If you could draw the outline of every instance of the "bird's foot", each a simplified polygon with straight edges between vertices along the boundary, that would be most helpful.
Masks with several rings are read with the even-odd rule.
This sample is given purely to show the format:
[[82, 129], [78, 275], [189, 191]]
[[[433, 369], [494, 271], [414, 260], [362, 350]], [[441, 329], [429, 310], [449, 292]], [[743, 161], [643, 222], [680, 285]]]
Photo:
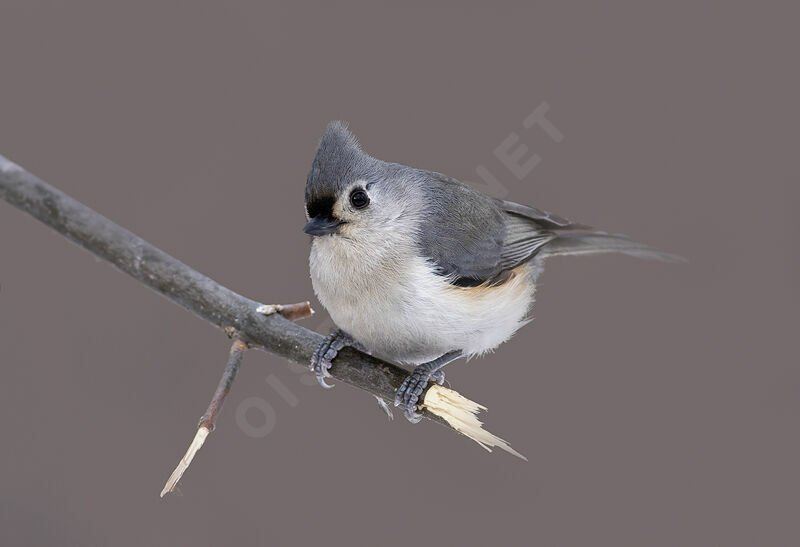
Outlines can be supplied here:
[[332, 365], [332, 361], [337, 355], [340, 350], [346, 346], [356, 346], [355, 341], [347, 334], [340, 330], [335, 330], [327, 336], [314, 352], [311, 359], [310, 370], [314, 372], [318, 383], [324, 388], [328, 389], [335, 386], [326, 382], [325, 378], [331, 376], [329, 370]]
[[445, 365], [461, 356], [462, 351], [452, 351], [432, 361], [418, 365], [403, 382], [396, 392], [394, 403], [395, 407], [403, 404], [405, 418], [412, 423], [418, 423], [423, 416], [417, 412], [417, 404], [420, 397], [427, 387], [429, 381], [433, 380], [441, 385], [444, 381], [444, 372], [439, 369]]
[[[393, 420], [394, 416], [392, 411], [388, 404], [381, 398], [376, 395], [375, 398], [380, 408], [384, 413], [390, 421]], [[445, 378], [444, 370], [437, 370], [431, 375], [430, 380], [435, 382], [440, 385], [443, 385]]]

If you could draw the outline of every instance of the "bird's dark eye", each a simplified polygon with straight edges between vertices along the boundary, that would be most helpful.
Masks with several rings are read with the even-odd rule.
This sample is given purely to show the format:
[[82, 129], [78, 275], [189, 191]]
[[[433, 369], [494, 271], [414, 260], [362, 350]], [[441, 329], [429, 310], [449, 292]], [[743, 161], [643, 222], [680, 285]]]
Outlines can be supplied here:
[[365, 207], [370, 203], [370, 199], [365, 191], [361, 189], [355, 189], [350, 195], [350, 204], [357, 209], [361, 209]]

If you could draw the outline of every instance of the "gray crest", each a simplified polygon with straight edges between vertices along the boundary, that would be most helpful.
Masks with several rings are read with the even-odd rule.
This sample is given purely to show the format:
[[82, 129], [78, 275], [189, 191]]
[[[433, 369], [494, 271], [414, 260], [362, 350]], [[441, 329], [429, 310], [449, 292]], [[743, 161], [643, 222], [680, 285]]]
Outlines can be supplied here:
[[329, 124], [321, 138], [307, 179], [305, 195], [307, 212], [310, 217], [329, 214], [330, 209], [343, 188], [355, 179], [369, 177], [376, 161], [362, 151], [355, 136], [349, 131], [345, 123], [335, 120]]

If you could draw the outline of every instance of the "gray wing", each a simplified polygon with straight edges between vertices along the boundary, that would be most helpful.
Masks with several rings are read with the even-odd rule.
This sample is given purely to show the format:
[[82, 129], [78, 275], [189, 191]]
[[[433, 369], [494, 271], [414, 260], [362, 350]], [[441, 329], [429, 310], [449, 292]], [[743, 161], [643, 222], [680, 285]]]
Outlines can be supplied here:
[[428, 221], [423, 224], [420, 239], [422, 251], [436, 266], [439, 273], [447, 277], [452, 284], [465, 287], [501, 284], [510, 278], [512, 269], [538, 255], [548, 256], [608, 253], [620, 253], [642, 258], [669, 261], [683, 261], [681, 257], [661, 252], [631, 240], [624, 235], [595, 231], [588, 226], [576, 223], [550, 212], [512, 202], [490, 198], [455, 179], [439, 173], [420, 171], [427, 180], [426, 191], [430, 191], [431, 214], [427, 215]]
[[613, 234], [594, 230], [588, 226], [572, 222], [564, 218], [549, 212], [511, 202], [498, 200], [499, 205], [507, 212], [513, 216], [520, 215], [547, 229], [551, 230], [555, 237], [545, 243], [537, 252], [543, 257], [567, 255], [576, 255], [617, 253], [645, 259], [651, 259], [669, 262], [681, 262], [686, 261], [682, 257], [654, 249], [648, 245], [634, 241], [621, 234]]
[[508, 201], [502, 200], [495, 200], [504, 211], [532, 220], [538, 225], [545, 228], [557, 230], [589, 229], [589, 226], [584, 225], [573, 222], [565, 218], [550, 212]]
[[572, 224], [558, 216], [536, 209], [488, 197], [455, 179], [433, 172], [422, 172], [428, 180], [425, 189], [428, 194], [429, 213], [420, 233], [420, 243], [423, 254], [436, 265], [438, 273], [447, 277], [452, 284], [466, 287], [477, 286], [485, 283], [499, 284], [510, 278], [510, 270], [531, 259], [546, 244], [557, 237], [550, 227], [563, 229]]

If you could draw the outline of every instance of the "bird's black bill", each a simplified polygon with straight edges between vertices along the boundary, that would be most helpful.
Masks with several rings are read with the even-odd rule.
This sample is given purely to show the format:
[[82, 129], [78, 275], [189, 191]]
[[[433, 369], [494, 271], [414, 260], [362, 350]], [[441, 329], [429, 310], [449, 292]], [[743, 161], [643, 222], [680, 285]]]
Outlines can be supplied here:
[[303, 229], [304, 233], [314, 236], [322, 236], [335, 233], [339, 226], [344, 222], [322, 217], [315, 217], [307, 223]]

